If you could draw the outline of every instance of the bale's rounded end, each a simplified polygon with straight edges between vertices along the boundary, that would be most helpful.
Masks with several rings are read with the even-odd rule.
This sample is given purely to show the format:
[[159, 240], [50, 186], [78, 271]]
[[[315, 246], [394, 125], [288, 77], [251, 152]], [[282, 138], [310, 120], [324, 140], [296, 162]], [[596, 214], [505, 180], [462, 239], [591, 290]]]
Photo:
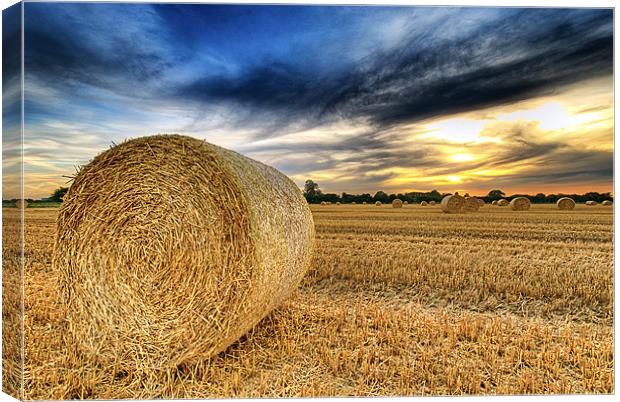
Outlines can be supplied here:
[[376, 207], [379, 207], [383, 204], [379, 201], [376, 201], [375, 204]]
[[609, 206], [613, 205], [613, 202], [609, 200], [606, 200], [601, 203], [601, 204], [605, 206]]
[[448, 195], [443, 198], [440, 204], [441, 209], [445, 213], [459, 213], [464, 212], [465, 205], [466, 199], [456, 194], [452, 195]]
[[427, 206], [428, 204], [428, 202], [424, 201], [423, 201], [419, 204], [422, 206]]
[[511, 200], [509, 204], [512, 210], [515, 211], [522, 211], [529, 210], [531, 205], [531, 203], [529, 199], [525, 197], [516, 197]]
[[576, 207], [576, 203], [572, 198], [568, 197], [563, 197], [559, 199], [558, 199], [556, 203], [557, 207], [561, 210], [572, 210]]
[[154, 369], [205, 359], [222, 350], [248, 331], [294, 290], [307, 270], [314, 242], [314, 228], [308, 204], [295, 184], [276, 170], [238, 154], [190, 137], [167, 135], [141, 138], [125, 142], [102, 153], [79, 171], [59, 211], [54, 263], [60, 274], [59, 280], [68, 321], [67, 340], [81, 352], [104, 364], [149, 366]]
[[394, 199], [392, 202], [392, 207], [395, 208], [402, 208], [403, 206], [403, 201], [399, 199]]

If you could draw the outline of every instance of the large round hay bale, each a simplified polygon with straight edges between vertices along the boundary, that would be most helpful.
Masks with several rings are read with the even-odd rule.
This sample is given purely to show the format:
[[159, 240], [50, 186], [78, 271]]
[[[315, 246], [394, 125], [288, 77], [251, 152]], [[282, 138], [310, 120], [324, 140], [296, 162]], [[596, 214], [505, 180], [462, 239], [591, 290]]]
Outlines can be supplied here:
[[311, 212], [296, 184], [275, 169], [236, 153], [193, 138], [176, 135], [159, 135], [127, 141], [100, 154], [78, 172], [59, 211], [54, 260], [66, 313], [65, 342], [82, 355], [89, 356], [99, 364], [124, 369], [159, 369], [203, 360], [225, 349], [252, 328], [297, 287], [309, 265], [314, 243], [314, 227]]
[[492, 205], [497, 206], [498, 204], [498, 200], [493, 200], [491, 203]]
[[401, 208], [403, 207], [403, 203], [402, 200], [398, 199], [394, 199], [392, 202], [392, 207], [395, 208]]
[[379, 201], [376, 201], [375, 204], [376, 207], [379, 207], [383, 204]]
[[605, 206], [609, 206], [613, 205], [613, 202], [609, 200], [604, 200], [601, 204]]
[[423, 201], [419, 204], [422, 206], [427, 206], [428, 204], [428, 202], [427, 201]]
[[440, 204], [441, 208], [444, 213], [459, 213], [463, 212], [465, 204], [465, 199], [457, 194], [452, 195], [448, 195], [443, 198]]
[[16, 208], [21, 210], [22, 209], [26, 209], [28, 205], [28, 203], [26, 199], [17, 199], [16, 202]]
[[529, 199], [525, 197], [516, 197], [511, 200], [509, 204], [512, 210], [517, 211], [522, 211], [529, 210], [531, 205], [531, 203]]
[[509, 202], [505, 199], [501, 199], [497, 201], [497, 205], [500, 206], [508, 206], [509, 204]]
[[461, 212], [476, 212], [479, 210], [480, 206], [476, 198], [470, 197], [465, 197], [465, 201], [463, 205], [463, 211]]
[[559, 199], [558, 199], [556, 203], [557, 207], [561, 210], [572, 210], [574, 209], [576, 204], [574, 200], [571, 198], [567, 197], [563, 197]]
[[436, 205], [436, 201], [431, 201], [430, 200], [429, 205], [433, 206]]
[[598, 202], [591, 200], [589, 202], [588, 200], [585, 204], [589, 206], [593, 206], [598, 205]]

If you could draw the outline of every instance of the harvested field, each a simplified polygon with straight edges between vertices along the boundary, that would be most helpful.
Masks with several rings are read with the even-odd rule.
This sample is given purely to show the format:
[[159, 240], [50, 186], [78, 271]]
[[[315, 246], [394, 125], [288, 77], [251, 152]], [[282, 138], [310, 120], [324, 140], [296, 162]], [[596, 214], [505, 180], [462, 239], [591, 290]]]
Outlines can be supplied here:
[[57, 209], [26, 209], [25, 344], [25, 395], [27, 399], [106, 398], [172, 398], [286, 396], [336, 396], [556, 393], [613, 393], [613, 211], [610, 207], [577, 205], [573, 211], [560, 211], [556, 205], [533, 205], [529, 211], [515, 212], [507, 208], [495, 208], [467, 214], [444, 214], [440, 209], [410, 205], [396, 210], [390, 204], [371, 208], [360, 205], [311, 205], [317, 233], [315, 256], [299, 290], [245, 336], [211, 360], [162, 372], [159, 376], [142, 377], [127, 369], [110, 376], [92, 363], [79, 370], [67, 369], [60, 336], [62, 316], [58, 299], [58, 273], [52, 270], [51, 257]]

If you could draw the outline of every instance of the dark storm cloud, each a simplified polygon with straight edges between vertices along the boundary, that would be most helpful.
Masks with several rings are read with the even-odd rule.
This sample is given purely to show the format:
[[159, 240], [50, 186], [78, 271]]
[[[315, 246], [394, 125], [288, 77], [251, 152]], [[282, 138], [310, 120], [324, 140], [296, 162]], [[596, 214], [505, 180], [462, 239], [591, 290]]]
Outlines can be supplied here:
[[269, 113], [277, 112], [280, 125], [301, 119], [318, 119], [334, 116], [349, 118], [367, 118], [380, 127], [408, 121], [487, 107], [549, 93], [566, 84], [612, 73], [612, 14], [610, 10], [531, 10], [507, 11], [505, 17], [485, 24], [464, 38], [438, 40], [430, 33], [422, 38], [407, 38], [400, 47], [389, 52], [378, 50], [359, 64], [326, 76], [283, 62], [271, 62], [249, 69], [237, 77], [218, 76], [200, 79], [178, 90], [176, 95], [206, 102], [227, 102]]

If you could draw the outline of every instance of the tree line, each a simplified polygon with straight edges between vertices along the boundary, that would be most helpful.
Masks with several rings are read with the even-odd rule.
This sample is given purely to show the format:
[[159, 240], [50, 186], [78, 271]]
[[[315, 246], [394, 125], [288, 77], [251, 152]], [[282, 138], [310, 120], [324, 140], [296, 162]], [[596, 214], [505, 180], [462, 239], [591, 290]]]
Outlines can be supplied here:
[[[441, 193], [437, 190], [433, 190], [428, 192], [413, 192], [390, 194], [383, 191], [377, 191], [373, 196], [369, 193], [359, 194], [351, 194], [344, 192], [342, 194], [330, 193], [323, 193], [318, 184], [311, 179], [305, 181], [303, 193], [308, 203], [317, 204], [321, 202], [362, 203], [364, 202], [371, 203], [378, 201], [385, 203], [391, 203], [394, 199], [398, 199], [412, 203], [419, 203], [423, 201], [433, 201], [440, 202], [445, 195], [450, 195], [453, 193]], [[582, 203], [588, 201], [596, 201], [600, 203], [605, 200], [614, 201], [610, 193], [588, 192], [584, 194], [549, 194], [539, 193], [534, 195], [524, 194], [519, 194], [507, 195], [501, 190], [495, 189], [490, 191], [487, 195], [478, 197], [489, 203], [495, 200], [504, 199], [510, 200], [517, 197], [527, 197], [533, 203], [555, 203], [559, 198], [566, 197], [572, 198], [575, 202]], [[460, 194], [465, 196], [468, 194]]]

